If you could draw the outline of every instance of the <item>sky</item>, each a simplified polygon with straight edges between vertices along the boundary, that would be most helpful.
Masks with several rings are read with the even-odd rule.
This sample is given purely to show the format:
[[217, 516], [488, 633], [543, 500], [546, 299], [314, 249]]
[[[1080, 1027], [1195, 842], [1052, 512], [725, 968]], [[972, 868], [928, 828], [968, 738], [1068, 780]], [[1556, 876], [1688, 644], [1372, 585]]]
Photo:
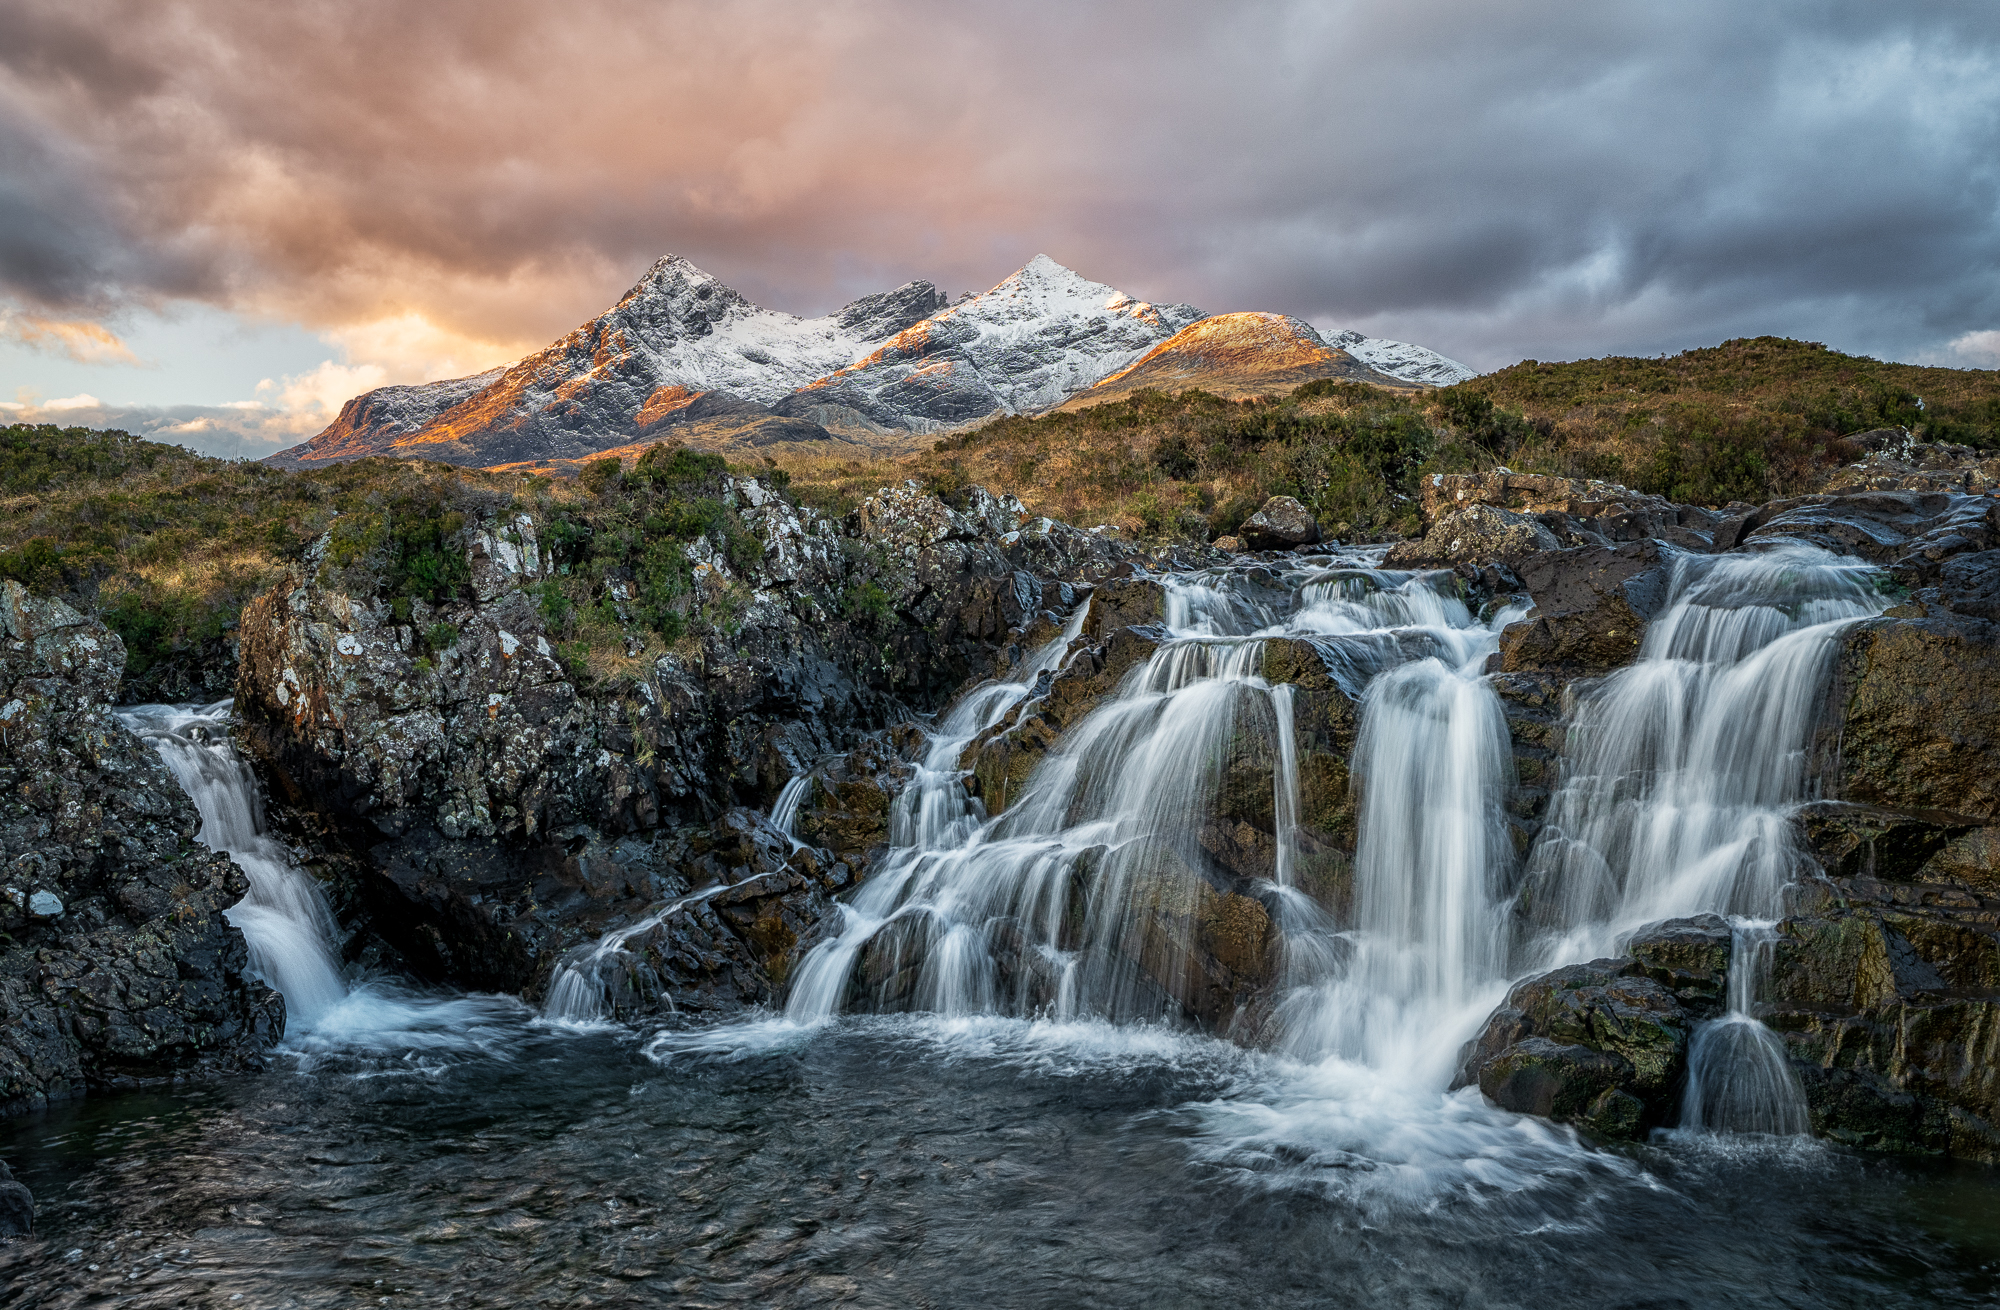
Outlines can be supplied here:
[[258, 456], [309, 437], [366, 388], [476, 372], [527, 354], [608, 307], [661, 254], [680, 253], [766, 307], [811, 315], [919, 277], [954, 295], [991, 286], [1039, 252], [1140, 297], [1223, 311], [1262, 309], [1429, 346], [1483, 371], [1518, 361], [1668, 352], [1771, 332], [1887, 359], [2000, 368], [2000, 15], [1990, 2], [1553, 3], [1416, 0], [1282, 3], [677, 0], [364, 0], [274, 5], [265, 0], [9, 0], [0, 7], [0, 420], [112, 424], [227, 456]]

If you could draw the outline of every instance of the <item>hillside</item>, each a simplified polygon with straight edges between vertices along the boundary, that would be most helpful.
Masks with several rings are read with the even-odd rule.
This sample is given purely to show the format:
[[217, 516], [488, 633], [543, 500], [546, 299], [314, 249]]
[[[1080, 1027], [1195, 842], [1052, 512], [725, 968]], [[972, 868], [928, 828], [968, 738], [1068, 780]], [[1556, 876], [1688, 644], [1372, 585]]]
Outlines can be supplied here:
[[1140, 534], [1186, 537], [1228, 534], [1265, 495], [1291, 494], [1308, 503], [1330, 533], [1346, 538], [1380, 538], [1412, 530], [1416, 478], [1431, 472], [1488, 468], [1602, 478], [1682, 502], [1716, 506], [1813, 492], [1866, 451], [1853, 437], [1882, 428], [1908, 428], [1915, 439], [2000, 450], [2000, 372], [1889, 364], [1780, 338], [1757, 338], [1658, 359], [1611, 358], [1551, 364], [1532, 360], [1440, 390], [1392, 389], [1332, 380], [1310, 382], [1278, 398], [1238, 398], [1195, 390], [1137, 390], [1092, 406], [1082, 396], [1056, 414], [998, 420], [943, 439], [932, 450], [903, 462], [821, 454], [778, 454], [803, 495], [843, 504], [879, 480], [910, 468], [941, 489], [971, 481], [1016, 494], [1033, 509], [1083, 524], [1111, 523]]
[[1400, 380], [1375, 371], [1344, 350], [1328, 346], [1308, 323], [1282, 314], [1248, 312], [1219, 315], [1194, 323], [1152, 349], [1134, 363], [1062, 403], [1062, 410], [1078, 410], [1148, 390], [1177, 392], [1191, 387], [1229, 399], [1285, 393], [1308, 381], [1330, 377], [1403, 386]]
[[1884, 362], [1835, 352], [1817, 343], [1759, 336], [1657, 359], [1612, 357], [1555, 364], [1529, 360], [1436, 393], [1443, 410], [1475, 424], [1483, 420], [1486, 404], [1529, 421], [1498, 453], [1523, 470], [1605, 478], [1685, 502], [1708, 503], [1764, 499], [1814, 490], [1835, 469], [1861, 454], [1845, 437], [1879, 428], [1908, 427], [1919, 440], [2000, 449], [2000, 371], [1936, 368]]

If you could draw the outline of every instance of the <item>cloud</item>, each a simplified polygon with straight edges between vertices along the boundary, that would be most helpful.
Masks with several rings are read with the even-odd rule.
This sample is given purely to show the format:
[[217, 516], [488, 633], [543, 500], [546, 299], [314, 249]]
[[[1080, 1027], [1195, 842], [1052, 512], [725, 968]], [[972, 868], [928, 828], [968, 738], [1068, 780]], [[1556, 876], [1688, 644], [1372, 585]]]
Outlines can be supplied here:
[[62, 320], [30, 315], [17, 314], [0, 316], [0, 335], [37, 349], [59, 353], [78, 363], [139, 365], [140, 361], [120, 338], [99, 324], [85, 320]]
[[2000, 369], [2000, 330], [1986, 329], [1966, 333], [1948, 343], [1944, 350], [1924, 362], [1947, 366], [1984, 369]]
[[1732, 334], [1775, 330], [1898, 358], [1941, 349], [2000, 320], [2000, 34], [1985, 3], [1689, 3], [1667, 6], [1360, 0], [943, 6], [912, 0], [826, 6], [801, 0], [582, 0], [562, 7], [506, 0], [277, 6], [241, 0], [140, 7], [109, 0], [17, 0], [0, 10], [0, 295], [50, 321], [102, 323], [120, 311], [189, 298], [326, 332], [349, 367], [379, 366], [393, 380], [476, 370], [525, 353], [600, 310], [662, 252], [684, 253], [764, 304], [811, 313], [919, 275], [956, 290], [987, 286], [1038, 250], [1146, 297], [1286, 312], [1425, 343], [1477, 365], [1701, 344]]

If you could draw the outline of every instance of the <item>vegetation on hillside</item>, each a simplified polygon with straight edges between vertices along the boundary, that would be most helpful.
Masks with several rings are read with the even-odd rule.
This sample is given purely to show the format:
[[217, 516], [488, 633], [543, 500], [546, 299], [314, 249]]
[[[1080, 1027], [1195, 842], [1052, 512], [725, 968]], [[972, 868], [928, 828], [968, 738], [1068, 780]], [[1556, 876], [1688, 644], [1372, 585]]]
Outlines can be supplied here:
[[[310, 542], [329, 532], [327, 561], [352, 591], [387, 597], [400, 617], [469, 593], [466, 531], [479, 519], [518, 510], [535, 512], [568, 576], [543, 589], [543, 608], [571, 658], [595, 667], [634, 648], [672, 642], [712, 621], [689, 586], [691, 570], [680, 544], [712, 533], [731, 557], [745, 557], [757, 545], [719, 499], [722, 458], [659, 448], [629, 474], [595, 465], [575, 482], [489, 473], [433, 463], [372, 458], [296, 472], [202, 456], [116, 431], [17, 425], [0, 429], [0, 576], [100, 613], [127, 643], [129, 676], [142, 677], [160, 660], [211, 658], [249, 600], [275, 583]], [[622, 617], [604, 603], [606, 575], [632, 577], [638, 598]], [[455, 637], [443, 624], [426, 628], [432, 647], [448, 646]]]
[[1228, 534], [1264, 496], [1291, 493], [1306, 503], [1334, 536], [1364, 539], [1413, 531], [1410, 495], [1423, 474], [1502, 465], [1520, 471], [1607, 479], [1684, 502], [1717, 505], [1811, 492], [1862, 452], [1845, 438], [1870, 429], [1907, 426], [1919, 439], [2000, 449], [2000, 372], [1925, 368], [1843, 355], [1814, 343], [1759, 337], [1661, 359], [1610, 358], [1549, 365], [1531, 360], [1435, 393], [1394, 393], [1354, 383], [1316, 381], [1282, 398], [1231, 402], [1197, 391], [1140, 394], [1078, 411], [1002, 419], [940, 441], [928, 453], [903, 462], [820, 456], [785, 458], [801, 496], [841, 509], [885, 479], [915, 474], [943, 493], [972, 481], [1016, 493], [1034, 510], [1086, 524], [1115, 523], [1145, 537], [1187, 539]]
[[1512, 467], [1617, 481], [1682, 502], [1714, 504], [1807, 493], [1860, 452], [1842, 438], [1873, 429], [1904, 426], [1921, 439], [2000, 450], [2000, 371], [1944, 369], [1889, 363], [1834, 352], [1817, 343], [1762, 336], [1657, 359], [1614, 357], [1553, 364], [1529, 360], [1436, 393], [1437, 412], [1454, 421], [1488, 412], [1525, 416], [1531, 427], [1505, 454]]
[[1484, 428], [1460, 430], [1438, 424], [1409, 394], [1328, 378], [1306, 384], [1285, 397], [1232, 401], [1193, 389], [1174, 395], [1149, 390], [1085, 409], [1034, 417], [1007, 417], [944, 440], [900, 467], [887, 461], [812, 459], [784, 461], [800, 497], [839, 510], [857, 492], [894, 475], [917, 477], [948, 500], [974, 483], [1019, 495], [1031, 510], [1088, 526], [1111, 523], [1145, 538], [1204, 541], [1233, 532], [1269, 495], [1296, 495], [1333, 535], [1370, 540], [1415, 530], [1414, 482], [1426, 473], [1491, 467], [1496, 456], [1479, 443], [1491, 434]]

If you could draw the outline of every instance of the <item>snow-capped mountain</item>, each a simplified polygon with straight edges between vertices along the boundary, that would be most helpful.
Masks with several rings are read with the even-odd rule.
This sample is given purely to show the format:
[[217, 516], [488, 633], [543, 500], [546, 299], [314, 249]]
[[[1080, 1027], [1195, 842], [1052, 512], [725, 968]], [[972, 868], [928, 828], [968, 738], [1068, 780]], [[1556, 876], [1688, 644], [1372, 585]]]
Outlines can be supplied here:
[[1323, 333], [1281, 314], [1230, 315], [1227, 327], [1185, 338], [1163, 355], [1149, 354], [1207, 316], [1193, 306], [1144, 302], [1039, 255], [989, 291], [948, 305], [932, 284], [918, 280], [811, 319], [759, 307], [682, 257], [665, 256], [611, 309], [522, 361], [472, 377], [379, 389], [349, 400], [334, 423], [309, 441], [270, 458], [291, 467], [386, 453], [481, 467], [572, 460], [670, 434], [723, 447], [858, 436], [889, 445], [996, 414], [1032, 413], [1084, 397], [1092, 387], [1146, 360], [1145, 377], [1210, 378], [1214, 385], [1260, 393], [1323, 375], [1444, 385], [1472, 376], [1471, 370], [1424, 348], [1342, 332]]
[[[939, 310], [945, 302], [934, 286], [921, 281], [859, 300], [828, 316], [810, 319], [761, 308], [683, 258], [660, 259], [612, 309], [512, 366], [466, 379], [381, 389], [350, 400], [334, 423], [310, 441], [273, 457], [274, 462], [295, 464], [389, 453], [481, 465], [550, 458], [575, 458], [647, 436], [650, 432], [730, 408], [746, 422], [771, 418], [763, 406], [864, 356], [884, 340]], [[804, 437], [825, 437], [796, 419], [780, 425]]]
[[1012, 414], [1045, 409], [1123, 368], [1205, 314], [1185, 304], [1155, 305], [1084, 277], [1043, 255], [1039, 256], [984, 294], [965, 299], [902, 331], [864, 359], [817, 380], [774, 406], [780, 414], [814, 414], [824, 423], [845, 410], [871, 425], [927, 431], [956, 425], [997, 412]]
[[1405, 381], [1440, 387], [1453, 385], [1479, 375], [1475, 370], [1427, 348], [1397, 341], [1368, 337], [1354, 331], [1320, 330], [1320, 336], [1327, 344], [1344, 350], [1376, 370]]

